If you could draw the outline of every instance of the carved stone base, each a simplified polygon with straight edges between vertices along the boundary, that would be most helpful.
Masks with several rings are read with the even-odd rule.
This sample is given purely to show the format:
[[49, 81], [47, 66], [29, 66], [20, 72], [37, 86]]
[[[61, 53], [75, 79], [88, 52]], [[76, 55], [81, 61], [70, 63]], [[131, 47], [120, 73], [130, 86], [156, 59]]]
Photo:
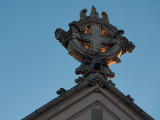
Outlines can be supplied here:
[[108, 78], [113, 78], [115, 75], [116, 74], [112, 72], [107, 64], [106, 60], [105, 58], [101, 58], [98, 56], [92, 56], [94, 57], [90, 56], [89, 56], [85, 57], [85, 58], [81, 65], [77, 68], [75, 72], [77, 73], [75, 74], [79, 74], [77, 75], [81, 74], [84, 76], [82, 77], [87, 77], [89, 75], [94, 73], [98, 73], [104, 76], [104, 78], [108, 79], [106, 78], [110, 77]]

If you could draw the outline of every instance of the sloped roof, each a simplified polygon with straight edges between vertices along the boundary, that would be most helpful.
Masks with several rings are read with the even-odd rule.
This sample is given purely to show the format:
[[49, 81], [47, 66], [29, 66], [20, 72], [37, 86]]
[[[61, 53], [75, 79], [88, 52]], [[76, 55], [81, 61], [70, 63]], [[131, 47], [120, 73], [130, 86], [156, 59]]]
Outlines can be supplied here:
[[115, 87], [115, 85], [111, 80], [107, 81], [106, 80], [103, 76], [97, 73], [96, 74], [88, 76], [86, 79], [82, 79], [80, 78], [76, 80], [77, 83], [78, 84], [69, 90], [67, 92], [66, 90], [62, 88], [58, 91], [57, 92], [60, 96], [57, 97], [33, 112], [21, 120], [32, 120], [37, 117], [37, 116], [41, 114], [52, 107], [60, 102], [66, 98], [70, 96], [87, 86], [93, 86], [97, 84], [101, 87], [104, 88], [106, 87], [108, 89], [115, 95], [118, 97], [134, 110], [142, 117], [147, 120], [155, 120], [132, 101], [134, 101], [134, 99], [130, 97], [130, 95], [125, 96], [124, 94]]

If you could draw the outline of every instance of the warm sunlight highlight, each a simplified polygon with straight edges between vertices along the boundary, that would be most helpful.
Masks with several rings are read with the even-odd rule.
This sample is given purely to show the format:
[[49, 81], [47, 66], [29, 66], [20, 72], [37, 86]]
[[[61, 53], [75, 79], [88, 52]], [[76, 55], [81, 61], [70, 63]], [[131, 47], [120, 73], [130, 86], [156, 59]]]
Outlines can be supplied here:
[[101, 48], [101, 52], [106, 52], [106, 48]]
[[85, 45], [85, 47], [88, 51], [90, 49], [90, 45]]
[[119, 54], [117, 55], [118, 59], [121, 55], [122, 53], [122, 49]]
[[104, 35], [104, 29], [105, 28], [101, 27], [101, 35]]
[[90, 33], [90, 26], [87, 26], [85, 31], [84, 32], [85, 34]]

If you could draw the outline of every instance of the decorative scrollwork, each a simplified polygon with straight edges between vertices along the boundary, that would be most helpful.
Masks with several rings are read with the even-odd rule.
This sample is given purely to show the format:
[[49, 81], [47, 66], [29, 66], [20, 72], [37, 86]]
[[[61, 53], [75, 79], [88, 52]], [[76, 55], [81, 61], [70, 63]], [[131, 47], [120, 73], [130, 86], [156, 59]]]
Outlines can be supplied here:
[[96, 85], [97, 84], [100, 86], [98, 87], [103, 87], [105, 83], [101, 78], [97, 76], [97, 77], [94, 78], [90, 80], [90, 86], [92, 87]]
[[55, 35], [56, 39], [59, 40], [60, 43], [65, 47], [67, 47], [68, 42], [65, 38], [66, 34], [66, 31], [62, 30], [64, 29], [59, 28], [57, 30], [56, 28]]
[[128, 39], [126, 37], [122, 36], [124, 33], [124, 31], [122, 30], [118, 30], [118, 31], [114, 33], [113, 39], [111, 40], [110, 44], [119, 44], [117, 45], [121, 46], [122, 50], [122, 54], [124, 54], [128, 51], [130, 53], [134, 50], [135, 46], [132, 42], [128, 41]]
[[115, 83], [114, 83], [110, 80], [107, 82], [113, 86], [116, 86]]
[[83, 74], [84, 77], [85, 75], [85, 77], [89, 75], [91, 73], [97, 73], [97, 72], [101, 74], [107, 79], [107, 77], [112, 78], [116, 75], [110, 70], [109, 66], [108, 66], [105, 58], [100, 58], [96, 56], [86, 56], [82, 64], [76, 69], [76, 73], [77, 75], [79, 74]]
[[75, 80], [75, 83], [79, 84], [83, 82], [85, 80], [81, 77], [79, 77], [79, 78]]
[[132, 98], [129, 94], [125, 96], [127, 97], [126, 98], [132, 102], [134, 102], [134, 98]]
[[86, 16], [87, 10], [88, 9], [83, 9], [80, 13], [80, 20], [71, 22], [69, 25], [70, 28], [68, 32], [65, 31], [61, 29], [56, 29], [55, 34], [56, 39], [67, 49], [69, 54], [81, 63], [81, 65], [77, 68], [75, 72], [77, 75], [82, 74], [82, 77], [85, 78], [90, 74], [99, 73], [104, 76], [104, 78], [112, 78], [116, 75], [110, 70], [109, 66], [116, 62], [117, 63], [121, 63], [120, 56], [124, 54], [128, 51], [129, 53], [133, 51], [135, 47], [136, 46], [125, 37], [123, 36], [124, 32], [123, 30], [119, 30], [115, 27], [109, 23], [109, 19], [107, 14], [106, 12], [102, 12], [101, 14], [102, 18], [98, 17], [100, 16], [93, 5], [92, 8], [90, 16]]
[[61, 89], [56, 91], [58, 92], [55, 92], [59, 95], [61, 95], [65, 94], [66, 90], [63, 88], [59, 88]]

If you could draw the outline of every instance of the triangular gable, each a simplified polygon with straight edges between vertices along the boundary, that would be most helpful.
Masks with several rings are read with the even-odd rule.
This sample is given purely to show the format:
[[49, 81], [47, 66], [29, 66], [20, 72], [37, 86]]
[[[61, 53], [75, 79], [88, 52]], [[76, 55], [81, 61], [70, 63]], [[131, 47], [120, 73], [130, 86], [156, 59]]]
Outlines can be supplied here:
[[74, 120], [72, 119], [80, 120], [85, 117], [89, 117], [85, 119], [91, 119], [91, 117], [95, 117], [91, 114], [92, 109], [96, 107], [100, 107], [96, 109], [99, 109], [103, 111], [103, 118], [107, 118], [110, 120], [114, 119], [115, 120], [123, 119], [124, 120], [128, 120], [132, 119], [139, 120], [153, 120], [153, 118], [151, 117], [135, 104], [130, 96], [126, 96], [118, 90], [115, 86], [115, 84], [110, 81], [106, 81], [103, 77], [103, 76], [97, 73], [89, 76], [85, 79], [78, 79], [76, 82], [79, 84], [67, 91], [63, 89], [60, 90], [61, 95], [48, 103], [29, 115], [23, 119], [21, 120]]

